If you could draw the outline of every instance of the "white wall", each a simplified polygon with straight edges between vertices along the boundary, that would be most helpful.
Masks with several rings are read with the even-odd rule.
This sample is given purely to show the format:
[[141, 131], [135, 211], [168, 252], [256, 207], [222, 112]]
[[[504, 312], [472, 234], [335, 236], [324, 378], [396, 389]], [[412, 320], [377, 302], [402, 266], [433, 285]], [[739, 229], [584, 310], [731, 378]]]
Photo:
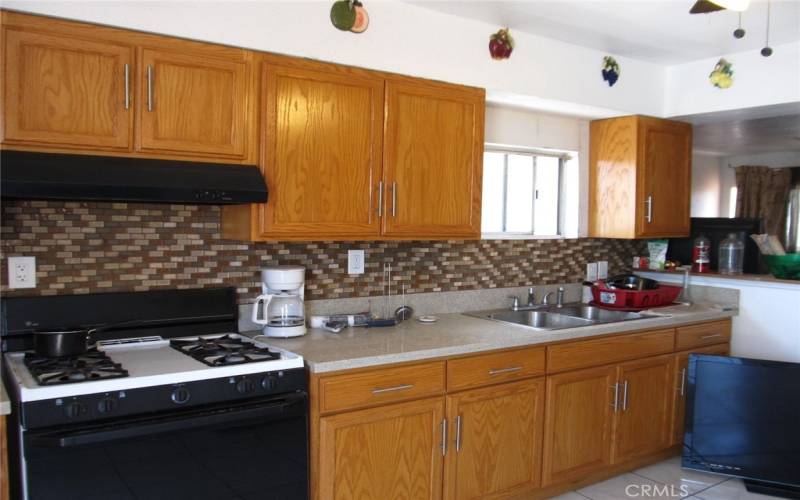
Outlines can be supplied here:
[[757, 166], [766, 166], [774, 168], [787, 167], [800, 167], [800, 151], [793, 152], [778, 152], [749, 155], [740, 155], [724, 157], [721, 164], [732, 167], [736, 167], [744, 165]]
[[249, 48], [306, 57], [483, 87], [487, 89], [605, 108], [621, 112], [662, 115], [665, 69], [658, 65], [622, 57], [617, 58], [622, 68], [622, 77], [612, 89], [601, 79], [600, 70], [605, 52], [515, 31], [516, 49], [508, 61], [494, 61], [488, 55], [488, 38], [499, 26], [444, 14], [394, 0], [373, 0], [366, 3], [371, 19], [369, 30], [359, 35], [334, 29], [329, 20], [330, 0], [298, 1], [214, 1], [47, 1], [3, 0], [4, 8], [19, 10], [222, 43]]
[[720, 160], [718, 156], [699, 154], [694, 154], [692, 158], [691, 206], [690, 213], [692, 217], [719, 217], [721, 197]]
[[710, 84], [708, 77], [720, 57], [701, 60], [669, 67], [666, 73], [667, 78], [664, 105], [665, 116], [678, 116], [717, 111], [738, 109], [800, 101], [800, 41], [788, 44], [775, 46], [773, 55], [766, 58], [757, 50], [725, 55], [726, 59], [733, 64], [734, 84], [729, 89], [719, 89]]

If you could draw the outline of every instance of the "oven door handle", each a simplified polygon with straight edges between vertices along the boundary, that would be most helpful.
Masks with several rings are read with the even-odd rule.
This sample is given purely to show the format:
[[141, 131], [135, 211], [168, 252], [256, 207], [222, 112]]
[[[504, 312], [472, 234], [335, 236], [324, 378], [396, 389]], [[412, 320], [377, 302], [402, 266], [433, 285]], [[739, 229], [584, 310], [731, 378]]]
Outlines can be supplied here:
[[[283, 398], [256, 405], [252, 404], [246, 406], [222, 408], [214, 411], [208, 410], [186, 414], [174, 414], [166, 418], [154, 418], [150, 420], [91, 427], [69, 432], [54, 432], [38, 434], [32, 433], [28, 434], [28, 445], [37, 447], [64, 448], [95, 444], [176, 431], [183, 431], [216, 425], [234, 424], [239, 421], [266, 418], [278, 416], [302, 416], [305, 412], [306, 393], [296, 393]], [[289, 411], [301, 404], [300, 411]]]

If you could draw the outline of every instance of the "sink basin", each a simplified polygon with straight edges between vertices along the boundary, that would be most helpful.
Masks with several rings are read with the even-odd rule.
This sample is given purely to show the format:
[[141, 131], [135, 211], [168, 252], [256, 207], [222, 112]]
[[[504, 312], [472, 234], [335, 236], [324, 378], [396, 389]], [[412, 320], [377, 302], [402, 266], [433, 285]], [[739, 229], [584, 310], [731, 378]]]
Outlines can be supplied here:
[[463, 313], [469, 316], [519, 325], [535, 330], [554, 330], [579, 327], [650, 318], [654, 316], [634, 312], [614, 311], [578, 303], [571, 303], [559, 308], [553, 306], [528, 310], [517, 310], [501, 309]]
[[576, 318], [580, 318], [602, 323], [624, 321], [647, 318], [649, 316], [634, 312], [615, 311], [587, 305], [566, 305], [552, 311], [558, 314]]
[[513, 323], [538, 329], [552, 330], [585, 326], [593, 324], [591, 320], [563, 315], [544, 311], [516, 311], [504, 310], [472, 314], [475, 316], [498, 321]]

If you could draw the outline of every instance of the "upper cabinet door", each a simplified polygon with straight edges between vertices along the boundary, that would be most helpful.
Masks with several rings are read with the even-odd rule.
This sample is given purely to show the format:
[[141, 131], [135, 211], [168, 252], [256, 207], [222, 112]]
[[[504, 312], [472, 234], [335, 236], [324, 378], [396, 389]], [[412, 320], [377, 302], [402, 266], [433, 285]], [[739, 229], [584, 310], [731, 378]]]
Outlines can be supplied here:
[[5, 29], [4, 100], [3, 110], [4, 128], [3, 142], [25, 143], [62, 148], [83, 147], [107, 150], [130, 150], [132, 143], [132, 128], [133, 124], [132, 97], [134, 50], [132, 46], [70, 36], [59, 33], [28, 32], [9, 27]]
[[685, 123], [640, 117], [639, 142], [642, 173], [638, 204], [642, 213], [637, 218], [637, 236], [644, 237], [675, 237], [688, 235], [690, 228], [690, 200], [692, 133], [691, 125]]
[[384, 163], [386, 185], [384, 235], [401, 238], [478, 238], [480, 234], [480, 208], [485, 94], [483, 90], [450, 85], [388, 80], [386, 86], [386, 113]]
[[382, 170], [382, 149], [384, 82], [382, 77], [345, 69], [335, 69], [329, 65], [306, 63], [284, 66], [264, 63], [262, 83], [263, 123], [264, 130], [263, 167], [270, 194], [268, 203], [261, 207], [260, 233], [266, 238], [353, 238], [376, 237], [380, 235], [379, 199]]
[[137, 109], [140, 130], [138, 149], [142, 151], [239, 158], [245, 157], [251, 133], [250, 106], [255, 106], [250, 85], [252, 66], [242, 50], [238, 60], [233, 57], [221, 57], [220, 49], [210, 47], [207, 54], [195, 50], [184, 52], [178, 48], [174, 50], [145, 48], [141, 53], [141, 64], [139, 70], [139, 103]]

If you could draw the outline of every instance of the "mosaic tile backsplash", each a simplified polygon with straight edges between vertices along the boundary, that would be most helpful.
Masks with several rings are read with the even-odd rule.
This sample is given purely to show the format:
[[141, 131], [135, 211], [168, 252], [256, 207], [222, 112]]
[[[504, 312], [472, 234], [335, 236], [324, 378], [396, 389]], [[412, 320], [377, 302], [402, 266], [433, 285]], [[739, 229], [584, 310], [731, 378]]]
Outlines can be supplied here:
[[[382, 295], [383, 263], [392, 264], [396, 292], [404, 282], [409, 293], [465, 290], [573, 282], [582, 280], [586, 261], [607, 260], [611, 274], [629, 269], [632, 256], [645, 252], [644, 242], [607, 239], [373, 242], [303, 242], [247, 243], [222, 239], [220, 231], [220, 207], [214, 206], [26, 201], [13, 200], [2, 203], [2, 227], [0, 289], [5, 296], [73, 294], [192, 287], [237, 286], [240, 304], [251, 301], [260, 291], [260, 267], [282, 264], [306, 266], [306, 299], [326, 299]], [[7, 256], [36, 256], [38, 286], [34, 289], [12, 290], [7, 289]], [[347, 249], [360, 248], [365, 250], [366, 273], [356, 276], [347, 275]]]

